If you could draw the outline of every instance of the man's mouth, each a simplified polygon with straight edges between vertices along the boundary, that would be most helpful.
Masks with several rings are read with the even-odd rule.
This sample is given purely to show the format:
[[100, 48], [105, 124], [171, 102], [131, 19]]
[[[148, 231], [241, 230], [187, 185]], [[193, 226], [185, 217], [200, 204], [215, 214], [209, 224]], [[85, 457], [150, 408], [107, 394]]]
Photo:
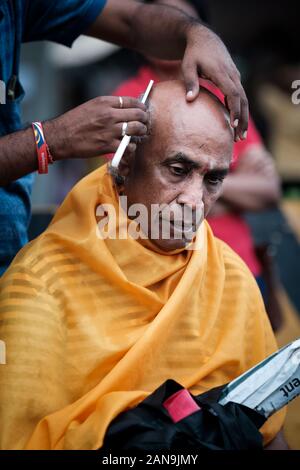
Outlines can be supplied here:
[[177, 221], [175, 220], [170, 222], [172, 226], [174, 226], [175, 229], [184, 231], [185, 232], [190, 232], [195, 231], [197, 230], [195, 224], [187, 223], [183, 221]]
[[177, 219], [171, 220], [166, 218], [160, 217], [160, 221], [162, 222], [163, 226], [167, 228], [168, 227], [173, 228], [174, 231], [187, 234], [195, 233], [197, 230], [197, 225], [193, 223], [187, 222], [186, 222], [181, 219], [175, 220]]

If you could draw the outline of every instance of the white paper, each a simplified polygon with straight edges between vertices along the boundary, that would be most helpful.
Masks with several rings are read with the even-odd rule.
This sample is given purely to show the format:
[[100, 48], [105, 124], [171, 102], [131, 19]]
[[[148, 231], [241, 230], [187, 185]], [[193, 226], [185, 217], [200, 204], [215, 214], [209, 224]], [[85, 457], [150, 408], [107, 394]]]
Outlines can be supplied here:
[[220, 400], [220, 404], [224, 405], [229, 402], [233, 402], [241, 404], [258, 411], [266, 417], [270, 416], [284, 406], [290, 401], [300, 394], [300, 338], [286, 346], [263, 361], [233, 381], [224, 389]]

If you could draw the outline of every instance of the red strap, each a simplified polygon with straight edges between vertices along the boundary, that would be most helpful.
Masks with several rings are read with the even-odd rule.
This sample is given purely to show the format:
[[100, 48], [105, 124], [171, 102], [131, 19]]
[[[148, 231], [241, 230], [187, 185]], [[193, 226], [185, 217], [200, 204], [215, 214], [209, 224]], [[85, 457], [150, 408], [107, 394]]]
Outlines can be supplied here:
[[43, 130], [42, 122], [33, 122], [32, 125], [33, 130], [35, 139], [37, 153], [38, 159], [38, 174], [48, 174], [48, 164], [54, 163], [49, 150], [49, 148], [46, 142]]
[[192, 414], [201, 409], [198, 405], [194, 400], [191, 395], [187, 389], [182, 389], [172, 395], [166, 400], [163, 403], [164, 408], [167, 410], [173, 422], [176, 423], [180, 421], [186, 417]]

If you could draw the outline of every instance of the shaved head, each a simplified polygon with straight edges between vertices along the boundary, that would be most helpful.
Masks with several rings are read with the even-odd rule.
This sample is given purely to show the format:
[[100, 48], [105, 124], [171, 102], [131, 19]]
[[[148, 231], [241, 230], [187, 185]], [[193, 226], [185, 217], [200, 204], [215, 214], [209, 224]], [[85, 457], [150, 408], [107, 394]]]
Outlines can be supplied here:
[[199, 140], [201, 130], [208, 139], [210, 131], [213, 139], [217, 131], [231, 140], [233, 137], [228, 111], [218, 98], [205, 88], [201, 88], [199, 96], [194, 102], [188, 103], [185, 98], [186, 91], [183, 81], [175, 80], [158, 83], [153, 89], [150, 99], [151, 125], [151, 131], [152, 137], [160, 133], [169, 134], [169, 131], [173, 135], [176, 128], [187, 136], [195, 132], [197, 140]]
[[[175, 214], [179, 214], [186, 205], [195, 210], [203, 207], [203, 216], [207, 216], [212, 205], [221, 193], [222, 182], [229, 169], [233, 148], [233, 135], [227, 110], [221, 102], [211, 93], [205, 89], [201, 90], [198, 98], [192, 104], [186, 101], [184, 84], [180, 81], [169, 81], [160, 83], [155, 86], [150, 96], [150, 103], [151, 129], [149, 137], [143, 142], [139, 144], [134, 159], [127, 163], [125, 158], [121, 168], [126, 177], [123, 193], [127, 196], [129, 205], [138, 203], [146, 205], [149, 209], [152, 204], [163, 204], [171, 207]], [[183, 247], [188, 241], [183, 235], [183, 240], [176, 240], [172, 237], [168, 240], [155, 240], [154, 243], [164, 250], [168, 251]]]

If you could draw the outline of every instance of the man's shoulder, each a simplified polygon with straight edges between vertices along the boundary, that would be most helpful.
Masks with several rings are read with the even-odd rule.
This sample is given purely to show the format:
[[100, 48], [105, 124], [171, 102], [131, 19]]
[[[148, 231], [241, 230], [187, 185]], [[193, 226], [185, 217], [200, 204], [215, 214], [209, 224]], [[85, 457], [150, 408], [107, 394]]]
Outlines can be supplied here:
[[68, 265], [74, 264], [75, 257], [69, 245], [65, 240], [69, 236], [76, 238], [76, 231], [89, 212], [90, 208], [94, 208], [99, 192], [99, 180], [107, 171], [107, 166], [104, 165], [88, 175], [78, 182], [71, 190], [62, 204], [58, 209], [49, 227], [35, 239], [22, 248], [15, 258], [2, 279], [14, 278], [18, 278], [24, 274], [28, 278], [36, 279], [40, 282], [48, 280], [50, 276], [55, 276], [56, 270], [56, 266], [64, 264]]
[[49, 264], [49, 260], [51, 256], [59, 255], [59, 252], [63, 253], [63, 251], [55, 239], [50, 240], [49, 237], [45, 237], [46, 232], [44, 232], [34, 240], [26, 244], [19, 252], [16, 256], [8, 269], [1, 279], [0, 282], [1, 283], [9, 279], [11, 280], [24, 277], [33, 280], [37, 280], [40, 285], [43, 281], [43, 274], [46, 270], [46, 266]]

